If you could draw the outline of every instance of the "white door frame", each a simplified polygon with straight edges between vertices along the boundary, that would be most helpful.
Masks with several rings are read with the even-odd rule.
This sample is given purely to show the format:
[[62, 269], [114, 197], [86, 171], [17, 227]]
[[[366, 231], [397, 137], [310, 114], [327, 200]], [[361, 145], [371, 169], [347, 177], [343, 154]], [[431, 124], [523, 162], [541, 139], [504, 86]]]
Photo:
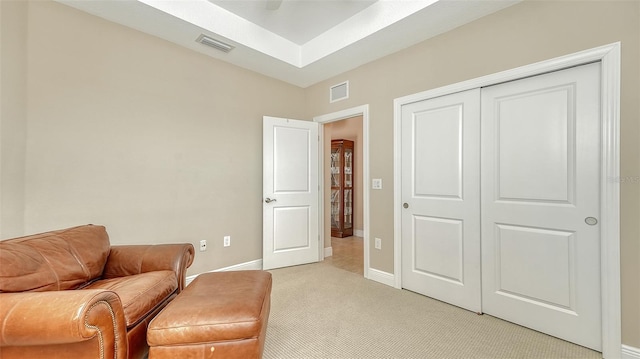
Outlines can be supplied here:
[[364, 273], [364, 278], [369, 278], [369, 214], [370, 216], [369, 203], [370, 189], [368, 185], [369, 181], [369, 105], [368, 104], [314, 117], [312, 121], [320, 123], [319, 135], [320, 139], [319, 164], [320, 168], [319, 185], [319, 210], [320, 258], [324, 258], [324, 240], [325, 236], [324, 225], [324, 210], [325, 206], [324, 199], [324, 162], [324, 124], [338, 121], [357, 116], [362, 116], [362, 123], [363, 137], [362, 141], [363, 155], [363, 172], [361, 185], [363, 189], [363, 217]]
[[[599, 47], [540, 62], [403, 97], [394, 100], [394, 183], [401, 184], [401, 109], [403, 105], [457, 92], [496, 84], [594, 62], [601, 62], [601, 113], [602, 125], [601, 134], [602, 138], [600, 183], [601, 189], [600, 215], [601, 257], [602, 337], [603, 358], [620, 358], [622, 349], [621, 334], [620, 252], [620, 145], [619, 141], [620, 107], [620, 42]], [[397, 184], [394, 189], [394, 276], [396, 288], [401, 288], [401, 189]]]

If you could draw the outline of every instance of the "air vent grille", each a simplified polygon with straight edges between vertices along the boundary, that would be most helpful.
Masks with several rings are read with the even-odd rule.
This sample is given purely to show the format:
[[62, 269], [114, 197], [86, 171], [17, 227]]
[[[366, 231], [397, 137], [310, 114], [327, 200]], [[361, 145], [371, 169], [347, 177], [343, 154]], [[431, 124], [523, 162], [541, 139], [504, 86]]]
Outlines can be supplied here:
[[330, 87], [330, 103], [331, 103], [349, 98], [349, 80], [344, 82]]
[[215, 48], [216, 49], [224, 52], [227, 53], [234, 49], [234, 46], [230, 45], [218, 40], [212, 38], [203, 34], [201, 34], [196, 40], [196, 42], [198, 42], [204, 45]]

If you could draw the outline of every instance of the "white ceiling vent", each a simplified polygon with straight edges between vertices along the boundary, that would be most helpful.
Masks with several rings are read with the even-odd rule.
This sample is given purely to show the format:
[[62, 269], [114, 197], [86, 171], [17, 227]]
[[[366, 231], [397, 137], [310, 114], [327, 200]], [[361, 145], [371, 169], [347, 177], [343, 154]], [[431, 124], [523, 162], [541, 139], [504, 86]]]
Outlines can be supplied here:
[[330, 87], [330, 103], [331, 103], [349, 98], [349, 80], [344, 82]]
[[203, 34], [201, 34], [196, 40], [196, 42], [198, 42], [204, 45], [212, 47], [216, 49], [224, 52], [227, 53], [234, 49], [234, 46], [230, 45], [218, 40], [212, 38]]

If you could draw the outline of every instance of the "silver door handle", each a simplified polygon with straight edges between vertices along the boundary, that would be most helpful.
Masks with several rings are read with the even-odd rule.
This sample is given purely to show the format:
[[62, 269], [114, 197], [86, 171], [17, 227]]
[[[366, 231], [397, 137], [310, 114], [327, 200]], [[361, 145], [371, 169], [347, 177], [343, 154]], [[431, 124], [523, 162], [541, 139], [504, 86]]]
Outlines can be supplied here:
[[271, 199], [267, 197], [265, 200], [266, 204], [267, 203], [275, 202], [277, 200], [275, 199]]
[[404, 203], [403, 205], [403, 209], [404, 207], [405, 209], [409, 207], [409, 204], [408, 203]]

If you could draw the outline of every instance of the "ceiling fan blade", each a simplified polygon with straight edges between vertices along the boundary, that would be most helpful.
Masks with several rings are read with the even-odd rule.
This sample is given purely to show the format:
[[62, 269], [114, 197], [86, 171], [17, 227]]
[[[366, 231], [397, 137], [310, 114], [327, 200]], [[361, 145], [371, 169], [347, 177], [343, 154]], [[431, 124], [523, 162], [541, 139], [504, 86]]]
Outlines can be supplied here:
[[281, 5], [282, 1], [283, 0], [266, 0], [266, 9], [274, 11], [279, 9]]

